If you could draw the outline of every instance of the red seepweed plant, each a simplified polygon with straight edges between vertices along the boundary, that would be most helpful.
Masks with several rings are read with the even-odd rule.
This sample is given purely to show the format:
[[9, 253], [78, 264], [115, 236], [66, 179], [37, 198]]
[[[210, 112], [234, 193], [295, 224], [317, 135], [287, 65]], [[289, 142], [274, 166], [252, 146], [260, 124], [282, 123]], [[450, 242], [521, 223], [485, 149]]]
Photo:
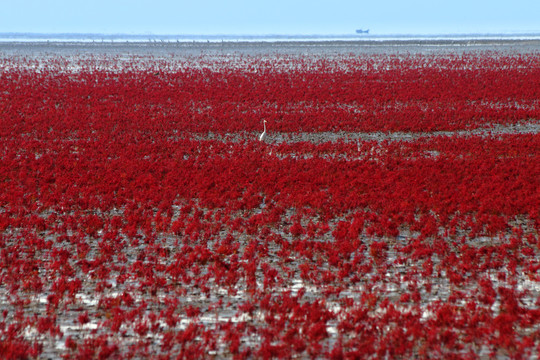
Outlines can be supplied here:
[[[335, 358], [412, 357], [532, 356], [538, 351], [539, 241], [540, 138], [538, 134], [539, 55], [471, 54], [461, 55], [336, 56], [328, 58], [296, 56], [237, 56], [158, 59], [143, 58], [9, 59], [0, 60], [0, 296], [0, 358], [49, 356], [115, 358], [150, 357], [331, 357]], [[264, 119], [268, 127], [265, 141], [258, 141]]]

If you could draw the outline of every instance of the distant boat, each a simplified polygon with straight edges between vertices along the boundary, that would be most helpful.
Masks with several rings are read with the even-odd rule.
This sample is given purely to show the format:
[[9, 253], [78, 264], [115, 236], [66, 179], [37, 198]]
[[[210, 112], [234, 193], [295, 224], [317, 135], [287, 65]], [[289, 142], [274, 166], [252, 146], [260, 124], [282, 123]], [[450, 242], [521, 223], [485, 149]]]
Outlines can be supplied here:
[[358, 34], [367, 34], [369, 33], [369, 29], [364, 30], [362, 29], [357, 29], [356, 32]]

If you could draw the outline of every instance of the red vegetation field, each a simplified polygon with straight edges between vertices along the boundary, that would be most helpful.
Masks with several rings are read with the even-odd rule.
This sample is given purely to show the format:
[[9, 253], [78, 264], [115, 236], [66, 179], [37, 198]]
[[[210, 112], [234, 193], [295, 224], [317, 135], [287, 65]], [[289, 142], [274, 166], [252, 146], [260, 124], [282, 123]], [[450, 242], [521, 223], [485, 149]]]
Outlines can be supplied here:
[[[530, 357], [540, 352], [540, 121], [540, 55], [463, 54], [353, 57], [224, 56], [168, 59], [87, 57], [36, 59], [14, 58], [0, 61], [0, 358], [48, 357], [85, 358], [253, 357], [422, 358]], [[264, 118], [268, 121], [267, 139], [258, 141]]]

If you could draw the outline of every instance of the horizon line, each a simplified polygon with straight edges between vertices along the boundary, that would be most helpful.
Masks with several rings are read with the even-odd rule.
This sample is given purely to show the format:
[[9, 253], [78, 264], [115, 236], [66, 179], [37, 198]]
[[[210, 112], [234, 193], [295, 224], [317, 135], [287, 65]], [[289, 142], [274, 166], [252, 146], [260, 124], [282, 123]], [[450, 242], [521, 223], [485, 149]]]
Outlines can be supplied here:
[[368, 37], [387, 36], [463, 36], [480, 35], [484, 36], [497, 35], [540, 35], [540, 30], [522, 31], [474, 32], [457, 32], [453, 33], [447, 32], [431, 32], [427, 33], [417, 32], [391, 33], [370, 33], [358, 34], [353, 31], [349, 33], [205, 33], [140, 33], [118, 32], [18, 32], [16, 31], [12, 32], [6, 31], [0, 32], [0, 36], [8, 35], [11, 36], [116, 36], [139, 37], [150, 37], [154, 36], [169, 37], [192, 37], [196, 36], [205, 37], [214, 37], [219, 36], [232, 37], [236, 36], [265, 37], [274, 36], [278, 37], [313, 36], [319, 36], [323, 37], [336, 36]]

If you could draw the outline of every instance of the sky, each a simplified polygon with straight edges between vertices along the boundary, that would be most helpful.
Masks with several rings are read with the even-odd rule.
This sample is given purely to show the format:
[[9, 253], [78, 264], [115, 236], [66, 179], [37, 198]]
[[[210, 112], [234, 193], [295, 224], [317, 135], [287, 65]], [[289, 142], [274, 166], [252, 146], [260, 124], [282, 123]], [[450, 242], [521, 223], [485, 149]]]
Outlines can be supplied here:
[[353, 34], [356, 29], [370, 29], [370, 34], [436, 34], [540, 32], [540, 0], [493, 0], [489, 1], [461, 0], [446, 1], [432, 0], [370, 0], [332, 0], [328, 1], [314, 0], [178, 0], [9, 0], [2, 3], [0, 14], [0, 32], [132, 34], [211, 35], [237, 35], [250, 34], [254, 35], [321, 34]]

